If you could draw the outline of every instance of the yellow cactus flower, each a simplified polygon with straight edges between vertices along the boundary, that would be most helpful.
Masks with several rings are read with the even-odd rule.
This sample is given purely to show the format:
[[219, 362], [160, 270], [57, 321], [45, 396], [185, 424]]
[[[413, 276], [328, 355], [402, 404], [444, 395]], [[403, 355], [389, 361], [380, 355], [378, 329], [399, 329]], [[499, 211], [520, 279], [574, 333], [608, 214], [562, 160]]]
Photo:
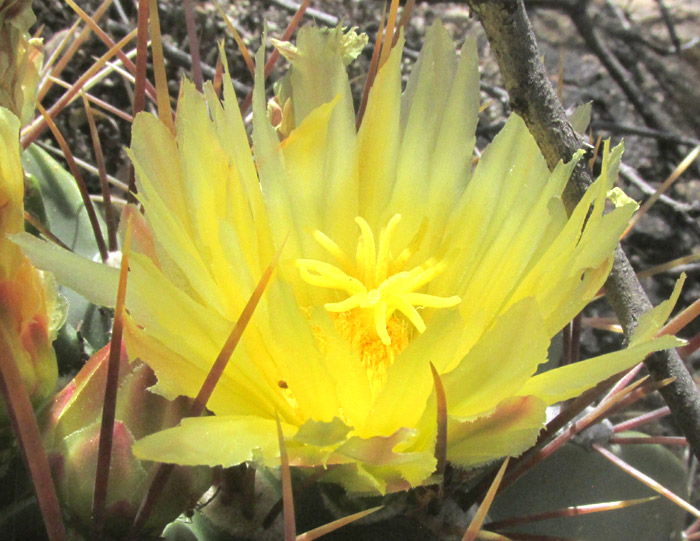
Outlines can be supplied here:
[[403, 94], [401, 88], [401, 39], [376, 77], [359, 132], [342, 52], [342, 31], [302, 28], [284, 85], [294, 125], [288, 134], [276, 131], [267, 115], [262, 69], [257, 72], [253, 108], [253, 153], [230, 80], [225, 79], [223, 104], [208, 84], [202, 95], [186, 82], [180, 101], [175, 135], [152, 114], [135, 118], [131, 150], [146, 217], [131, 262], [126, 343], [130, 356], [145, 360], [159, 376], [155, 391], [169, 397], [195, 395], [262, 273], [286, 238], [278, 268], [207, 406], [216, 416], [184, 420], [180, 426], [138, 440], [133, 451], [139, 458], [183, 464], [232, 465], [247, 461], [272, 466], [280, 464], [275, 419], [279, 415], [292, 465], [327, 467], [326, 480], [339, 482], [352, 491], [395, 491], [426, 482], [434, 471], [437, 418], [432, 363], [444, 386], [447, 404], [447, 458], [457, 465], [472, 466], [528, 449], [544, 425], [546, 406], [575, 395], [638, 361], [648, 352], [677, 344], [671, 336], [653, 341], [649, 331], [629, 349], [537, 375], [538, 366], [546, 361], [551, 338], [595, 296], [611, 268], [615, 245], [636, 206], [629, 203], [604, 212], [622, 150], [606, 151], [603, 172], [569, 218], [559, 197], [579, 156], [551, 173], [521, 119], [513, 115], [471, 171], [479, 98], [475, 40], [468, 40], [458, 56], [444, 28], [433, 25]]
[[[35, 268], [8, 236], [24, 232], [23, 172], [20, 160], [19, 133], [20, 123], [16, 116], [7, 109], [0, 107], [0, 339], [3, 355], [7, 355], [16, 363], [33, 404], [38, 407], [46, 403], [53, 393], [57, 378], [57, 366], [52, 341], [65, 313], [57, 303], [57, 289], [52, 277]], [[0, 419], [6, 423], [6, 412], [4, 405], [0, 406]]]

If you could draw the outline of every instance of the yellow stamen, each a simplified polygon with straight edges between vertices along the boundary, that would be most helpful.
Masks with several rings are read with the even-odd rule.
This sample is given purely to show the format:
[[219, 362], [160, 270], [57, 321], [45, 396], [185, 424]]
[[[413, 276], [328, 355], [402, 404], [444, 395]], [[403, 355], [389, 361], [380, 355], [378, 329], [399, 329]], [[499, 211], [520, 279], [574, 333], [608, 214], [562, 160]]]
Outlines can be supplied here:
[[401, 218], [401, 214], [395, 214], [390, 220], [387, 225], [382, 231], [380, 235], [379, 247], [377, 255], [377, 263], [375, 275], [375, 283], [380, 284], [388, 277], [390, 258], [390, 251], [392, 239], [397, 226]]
[[343, 266], [348, 269], [351, 265], [350, 259], [345, 253], [333, 240], [319, 230], [314, 230], [313, 235], [314, 239], [327, 251]]
[[402, 215], [395, 214], [380, 233], [378, 247], [371, 228], [363, 217], [354, 218], [360, 229], [354, 267], [347, 256], [336, 243], [320, 231], [314, 231], [313, 236], [325, 250], [346, 268], [347, 272], [329, 263], [308, 259], [298, 259], [296, 263], [303, 281], [315, 286], [343, 291], [348, 294], [347, 298], [339, 302], [325, 303], [325, 308], [332, 313], [344, 313], [359, 309], [365, 313], [363, 318], [375, 331], [384, 346], [392, 345], [392, 336], [389, 330], [394, 312], [399, 311], [422, 334], [427, 327], [417, 308], [445, 308], [457, 305], [462, 300], [457, 296], [443, 297], [415, 292], [438, 276], [445, 269], [445, 263], [432, 258], [409, 270], [398, 270], [397, 262], [404, 266], [408, 248], [404, 249], [396, 259], [392, 257], [391, 243]]
[[345, 291], [351, 295], [359, 293], [366, 293], [366, 288], [359, 280], [348, 275], [335, 266], [321, 261], [304, 259], [300, 259], [295, 262], [300, 269], [301, 277], [308, 283], [312, 285], [334, 289], [340, 289]]
[[369, 277], [373, 278], [376, 260], [375, 245], [374, 236], [368, 223], [360, 217], [356, 217], [354, 221], [359, 225], [361, 232], [360, 238], [358, 242], [356, 259], [359, 273], [364, 277], [364, 282], [367, 283]]

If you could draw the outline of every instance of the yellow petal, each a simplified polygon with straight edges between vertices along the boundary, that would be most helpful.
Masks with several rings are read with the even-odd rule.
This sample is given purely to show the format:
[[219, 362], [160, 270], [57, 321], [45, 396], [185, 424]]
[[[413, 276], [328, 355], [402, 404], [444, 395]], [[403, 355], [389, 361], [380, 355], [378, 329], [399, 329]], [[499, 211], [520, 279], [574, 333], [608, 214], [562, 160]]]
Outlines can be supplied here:
[[601, 175], [585, 194], [567, 222], [562, 225], [559, 233], [549, 242], [546, 250], [522, 279], [510, 302], [526, 296], [534, 295], [541, 308], [547, 331], [551, 336], [576, 315], [597, 292], [604, 282], [612, 265], [612, 254], [620, 236], [634, 210], [635, 205], [626, 205], [604, 214], [607, 193], [615, 178], [622, 148], [618, 147], [611, 152], [606, 148], [603, 154], [604, 166]]
[[[450, 94], [456, 67], [456, 54], [451, 40], [441, 22], [437, 21], [428, 30], [422, 50], [409, 78], [403, 98], [404, 106], [401, 111], [401, 132], [402, 137], [396, 172], [396, 180], [393, 186], [390, 202], [382, 219], [386, 220], [394, 214], [399, 213], [404, 217], [404, 230], [409, 227], [406, 236], [410, 238], [421, 223], [428, 191], [432, 186], [425, 180], [430, 178], [431, 160], [439, 130], [445, 114], [452, 116], [453, 112], [444, 110]], [[456, 155], [469, 157], [465, 153], [468, 149], [461, 148]], [[399, 239], [399, 244], [404, 244], [406, 239]], [[454, 141], [455, 146], [463, 141]], [[465, 100], [460, 95], [460, 103]]]
[[[133, 447], [134, 455], [139, 459], [187, 465], [201, 465], [230, 467], [246, 462], [253, 462], [259, 465], [275, 466], [279, 464], [279, 447], [275, 419], [250, 416], [216, 416], [201, 418], [184, 418], [180, 426], [150, 435], [136, 442]], [[286, 439], [292, 437], [296, 431], [296, 427], [282, 423], [282, 429]]]
[[[140, 330], [128, 316], [125, 320], [125, 337], [129, 357], [148, 360], [149, 365], [157, 375], [159, 381], [150, 390], [172, 400], [181, 395], [195, 397], [208, 373], [208, 368], [198, 368], [191, 359], [174, 352], [165, 344], [157, 340]], [[265, 399], [267, 395], [256, 393], [251, 384], [247, 386], [239, 385], [231, 389], [231, 382], [227, 377], [223, 377], [208, 404], [210, 410], [224, 414], [234, 412], [238, 414], [268, 416], [270, 411], [274, 411], [274, 405]]]
[[[65, 313], [61, 313], [56, 298], [56, 287], [52, 276], [46, 275], [33, 266], [10, 237], [24, 230], [23, 175], [20, 161], [19, 120], [7, 109], [0, 107], [0, 343], [4, 363], [14, 363], [19, 372], [30, 399], [36, 407], [43, 405], [53, 392], [57, 376], [57, 365], [54, 351], [51, 344], [58, 326], [62, 325]], [[0, 422], [4, 423], [8, 419], [4, 403], [0, 408]]]
[[683, 341], [671, 336], [665, 336], [658, 339], [632, 346], [622, 350], [575, 363], [542, 373], [531, 378], [517, 394], [537, 396], [549, 405], [564, 400], [577, 396], [598, 383], [619, 372], [643, 360], [646, 355], [652, 352], [682, 345]]
[[183, 223], [189, 223], [185, 185], [180, 159], [176, 159], [179, 153], [175, 139], [171, 132], [152, 114], [142, 113], [136, 116], [132, 125], [132, 142], [129, 151], [130, 158], [141, 170], [139, 176], [149, 180], [147, 187], [154, 192], [148, 198], [157, 198], [163, 201], [165, 207]]
[[444, 209], [449, 208], [461, 194], [466, 186], [466, 181], [470, 175], [480, 97], [476, 35], [471, 35], [466, 39], [460, 54], [451, 90], [446, 103], [442, 121], [438, 132], [429, 172], [429, 183], [431, 188], [427, 195], [428, 232], [427, 239], [439, 239], [449, 217]]
[[285, 257], [298, 257], [301, 253], [300, 242], [303, 232], [299, 230], [292, 215], [293, 201], [292, 196], [287, 188], [287, 178], [282, 150], [280, 146], [278, 136], [268, 119], [265, 94], [264, 69], [264, 48], [261, 49], [256, 56], [256, 70], [253, 100], [253, 142], [255, 150], [255, 161], [258, 171], [266, 209], [268, 213], [274, 245], [279, 247], [286, 238], [285, 251]]
[[[325, 211], [326, 201], [322, 196], [327, 179], [325, 173], [328, 166], [328, 146], [331, 142], [328, 132], [329, 120], [340, 99], [339, 95], [329, 102], [319, 106], [306, 116], [299, 126], [294, 129], [280, 145], [283, 153], [287, 180], [286, 187], [289, 194], [294, 194], [294, 204], [292, 210], [292, 218], [296, 223], [298, 229], [308, 228], [320, 229], [324, 226], [321, 217]], [[317, 254], [320, 248], [314, 239], [308, 234], [302, 240], [304, 254]]]
[[683, 273], [676, 282], [673, 292], [669, 298], [650, 310], [641, 315], [630, 339], [630, 347], [652, 339], [658, 332], [662, 326], [669, 318], [673, 309], [677, 302], [687, 275]]
[[358, 133], [357, 148], [357, 162], [359, 169], [359, 213], [376, 232], [383, 224], [382, 217], [388, 204], [395, 179], [399, 146], [399, 127], [401, 84], [401, 56], [404, 42], [402, 36], [391, 52], [388, 60], [379, 71], [370, 92], [365, 113]]
[[452, 418], [448, 418], [448, 460], [463, 466], [478, 465], [505, 456], [517, 456], [533, 445], [545, 422], [545, 403], [533, 396], [517, 396], [502, 401], [491, 414], [473, 421], [463, 421]]
[[349, 343], [339, 336], [326, 310], [318, 307], [313, 314], [313, 323], [318, 326], [319, 336], [323, 342], [324, 352], [334, 384], [337, 389], [338, 403], [349, 425], [354, 427], [363, 425], [370, 411], [372, 396], [367, 371], [358, 360]]
[[[460, 198], [447, 226], [450, 233], [450, 247], [454, 254], [454, 264], [438, 279], [440, 283], [450, 283], [459, 285], [456, 293], [465, 298], [469, 298], [470, 288], [484, 298], [484, 283], [479, 277], [474, 278], [479, 272], [487, 277], [494, 270], [494, 261], [520, 261], [510, 256], [512, 237], [522, 230], [522, 222], [535, 216], [539, 218], [540, 226], [536, 232], [539, 237], [545, 231], [540, 224], [549, 222], [548, 202], [563, 183], [558, 176], [547, 183], [542, 181], [550, 175], [524, 123], [519, 117], [512, 115], [503, 129], [485, 151], [466, 189]], [[532, 251], [537, 247], [539, 238], [535, 238], [528, 243]], [[465, 304], [464, 309], [474, 305]]]
[[380, 481], [380, 485], [386, 486], [387, 482], [400, 484], [399, 480], [408, 481], [408, 486], [399, 487], [403, 489], [420, 484], [427, 479], [434, 470], [436, 461], [431, 450], [414, 453], [406, 453], [396, 452], [395, 448], [404, 444], [414, 436], [414, 432], [406, 429], [401, 429], [388, 436], [377, 436], [369, 438], [352, 437], [337, 449], [335, 453], [350, 457], [363, 464], [363, 468]]
[[361, 438], [376, 435], [388, 436], [402, 427], [415, 427], [422, 417], [433, 388], [433, 382], [429, 362], [433, 362], [439, 371], [447, 364], [457, 362], [458, 358], [454, 346], [465, 327], [457, 309], [443, 311], [446, 312], [434, 319], [426, 332], [414, 337], [409, 345], [398, 355], [388, 371], [385, 385], [375, 400], [364, 424], [355, 426], [356, 432]]
[[305, 422], [299, 429], [297, 433], [294, 437], [294, 441], [321, 447], [325, 447], [345, 441], [351, 429], [336, 416], [331, 422], [319, 422], [312, 419]]
[[513, 306], [504, 314], [497, 319], [493, 327], [485, 333], [454, 370], [442, 376], [449, 411], [451, 415], [464, 418], [469, 418], [495, 408], [497, 404], [507, 397], [515, 395], [522, 386], [535, 372], [539, 364], [546, 361], [550, 338], [546, 335], [534, 298], [524, 300]]
[[331, 375], [333, 367], [333, 359], [326, 359], [320, 351], [308, 319], [297, 304], [293, 291], [286, 285], [276, 282], [268, 285], [268, 291], [270, 306], [268, 325], [263, 335], [264, 341], [259, 345], [259, 349], [251, 351], [252, 363], [260, 363], [259, 357], [266, 348], [270, 357], [279, 369], [293, 394], [303, 418], [312, 418], [319, 421], [331, 421], [338, 413], [338, 394], [337, 387]]
[[182, 163], [176, 143], [170, 131], [151, 114], [138, 115], [134, 123], [130, 153], [135, 169], [140, 200], [148, 210], [147, 219], [153, 230], [159, 252], [160, 263], [170, 278], [177, 281], [182, 288], [203, 299], [221, 313], [230, 313], [232, 309], [228, 299], [216, 294], [217, 284], [208, 265], [208, 260], [200, 242], [192, 223], [197, 217], [190, 209], [188, 201], [189, 195], [185, 186]]
[[576, 108], [569, 118], [570, 125], [579, 133], [584, 134], [590, 123], [592, 106], [592, 102], [588, 102], [576, 107]]
[[[226, 185], [225, 217], [230, 223], [234, 224], [239, 236], [244, 239], [253, 239], [252, 244], [257, 241], [258, 248], [244, 250], [247, 262], [250, 267], [261, 272], [264, 267], [273, 257], [274, 253], [267, 214], [254, 161], [251, 152], [249, 139], [241, 116], [235, 91], [227, 69], [223, 82], [224, 101], [221, 105], [210, 82], [204, 85], [204, 92], [208, 106], [221, 147], [228, 157], [231, 177]], [[224, 67], [226, 63], [224, 55]]]
[[20, 233], [12, 236], [12, 241], [16, 243], [35, 266], [39, 268], [53, 273], [57, 281], [82, 295], [91, 302], [101, 306], [114, 307], [116, 300], [116, 295], [119, 276], [119, 269], [95, 262], [64, 249], [52, 243], [42, 240], [27, 233]]

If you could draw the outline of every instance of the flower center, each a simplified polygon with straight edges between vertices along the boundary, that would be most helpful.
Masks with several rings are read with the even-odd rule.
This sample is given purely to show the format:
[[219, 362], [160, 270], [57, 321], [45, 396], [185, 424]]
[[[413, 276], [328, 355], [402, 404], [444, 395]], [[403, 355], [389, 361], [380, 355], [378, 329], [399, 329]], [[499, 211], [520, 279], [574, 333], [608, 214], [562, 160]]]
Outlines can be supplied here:
[[[412, 253], [407, 247], [394, 257], [391, 248], [391, 242], [401, 217], [396, 213], [381, 231], [378, 244], [368, 223], [361, 216], [354, 219], [361, 229], [354, 263], [336, 243], [320, 231], [314, 231], [313, 235], [317, 242], [336, 259], [340, 267], [323, 261], [299, 258], [296, 262], [303, 280], [315, 286], [347, 292], [347, 298], [339, 302], [325, 303], [325, 308], [331, 313], [344, 315], [340, 320], [358, 320], [350, 326], [354, 328], [359, 321], [363, 322], [361, 333], [357, 329], [353, 336], [366, 335], [367, 327], [371, 328], [384, 346], [392, 346], [392, 334], [405, 337], [405, 330], [399, 332], [394, 314], [398, 311], [421, 333], [425, 332], [426, 326], [418, 308], [445, 308], [457, 305], [461, 300], [459, 296], [443, 297], [417, 292], [442, 272], [445, 267], [445, 263], [432, 258], [409, 270], [403, 270]], [[347, 332], [340, 332], [347, 338]]]

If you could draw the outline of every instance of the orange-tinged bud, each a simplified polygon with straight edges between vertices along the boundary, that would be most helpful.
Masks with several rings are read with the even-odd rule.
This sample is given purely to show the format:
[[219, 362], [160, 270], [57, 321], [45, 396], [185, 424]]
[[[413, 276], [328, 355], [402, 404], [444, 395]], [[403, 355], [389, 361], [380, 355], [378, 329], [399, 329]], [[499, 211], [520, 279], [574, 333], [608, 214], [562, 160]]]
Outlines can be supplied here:
[[[53, 278], [34, 267], [8, 236], [24, 231], [23, 180], [19, 147], [19, 120], [8, 110], [0, 107], [0, 338], [5, 344], [19, 370], [33, 404], [38, 408], [46, 403], [53, 393], [57, 377], [57, 365], [54, 351], [51, 345], [65, 313], [60, 304]], [[0, 408], [0, 423], [7, 421], [4, 403]]]
[[[87, 530], [91, 524], [92, 501], [95, 481], [102, 411], [110, 346], [108, 345], [93, 356], [64, 390], [60, 392], [47, 412], [44, 436], [59, 496], [75, 528]], [[135, 440], [153, 432], [174, 426], [189, 409], [189, 400], [182, 398], [171, 402], [147, 390], [156, 382], [153, 373], [146, 365], [139, 362], [130, 363], [123, 347], [120, 358], [119, 387], [113, 436], [106, 511], [106, 529], [116, 533], [125, 531], [132, 523], [139, 505], [148, 487], [154, 463], [137, 460], [132, 454], [131, 447]], [[156, 533], [193, 504], [211, 483], [211, 471], [205, 468], [180, 468], [173, 475], [146, 527]]]

